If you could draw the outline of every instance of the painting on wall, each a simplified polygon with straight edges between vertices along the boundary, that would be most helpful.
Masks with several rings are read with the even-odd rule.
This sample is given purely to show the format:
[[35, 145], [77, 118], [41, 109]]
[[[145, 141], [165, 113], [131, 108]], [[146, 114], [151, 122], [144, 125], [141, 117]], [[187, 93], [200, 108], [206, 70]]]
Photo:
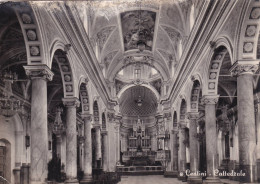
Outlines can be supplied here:
[[138, 49], [138, 44], [142, 43], [145, 46], [144, 50], [148, 50], [151, 51], [152, 49], [154, 33], [156, 16], [156, 13], [151, 11], [145, 10], [137, 10], [133, 11], [130, 11], [121, 13], [121, 18], [122, 32], [124, 44], [124, 47], [125, 51], [136, 49]]

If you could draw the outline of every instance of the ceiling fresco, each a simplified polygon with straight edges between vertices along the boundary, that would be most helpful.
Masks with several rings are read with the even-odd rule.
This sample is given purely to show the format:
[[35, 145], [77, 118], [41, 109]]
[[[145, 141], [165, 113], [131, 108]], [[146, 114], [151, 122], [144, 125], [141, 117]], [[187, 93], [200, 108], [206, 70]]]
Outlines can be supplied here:
[[152, 47], [154, 39], [154, 31], [155, 27], [156, 13], [151, 11], [143, 10], [136, 10], [134, 11], [129, 11], [121, 13], [121, 19], [122, 31], [124, 46], [125, 51], [136, 49], [138, 49], [138, 43], [140, 40], [144, 42], [145, 46], [145, 50], [147, 50], [152, 51]]

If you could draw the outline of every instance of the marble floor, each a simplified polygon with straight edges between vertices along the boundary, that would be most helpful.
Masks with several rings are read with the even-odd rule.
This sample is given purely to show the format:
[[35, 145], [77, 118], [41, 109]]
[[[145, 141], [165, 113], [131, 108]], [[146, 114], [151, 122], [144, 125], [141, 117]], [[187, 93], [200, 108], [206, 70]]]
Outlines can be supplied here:
[[[165, 178], [164, 176], [160, 175], [147, 175], [145, 176], [121, 176], [121, 182], [118, 183], [121, 184], [187, 184], [187, 182], [183, 182], [178, 180], [175, 178]], [[228, 184], [238, 184], [239, 182], [227, 180], [222, 180], [223, 183]]]
[[144, 176], [121, 176], [121, 182], [118, 183], [121, 184], [184, 184], [187, 182], [182, 182], [177, 180], [176, 178], [165, 178], [164, 176], [160, 175], [146, 175]]

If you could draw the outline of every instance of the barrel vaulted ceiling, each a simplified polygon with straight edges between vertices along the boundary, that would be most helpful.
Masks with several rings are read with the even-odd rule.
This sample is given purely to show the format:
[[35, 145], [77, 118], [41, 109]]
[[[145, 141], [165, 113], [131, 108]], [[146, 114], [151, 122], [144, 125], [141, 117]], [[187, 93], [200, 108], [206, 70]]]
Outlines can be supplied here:
[[[172, 1], [163, 2], [142, 0], [143, 1], [124, 1], [124, 3], [110, 1], [105, 3], [97, 2], [92, 4], [88, 10], [91, 14], [90, 19], [90, 38], [93, 44], [93, 47], [99, 50], [99, 54], [98, 58], [101, 66], [105, 71], [105, 77], [111, 81], [113, 81], [116, 75], [121, 69], [130, 64], [138, 62], [154, 67], [158, 72], [160, 74], [163, 81], [169, 80], [173, 75], [176, 67], [181, 56], [181, 52], [185, 47], [191, 28], [191, 19], [189, 18], [195, 19], [201, 5], [201, 1], [197, 0], [191, 1], [172, 0]], [[143, 52], [140, 52], [137, 47], [137, 39], [136, 30], [141, 27], [145, 32], [145, 48]]]

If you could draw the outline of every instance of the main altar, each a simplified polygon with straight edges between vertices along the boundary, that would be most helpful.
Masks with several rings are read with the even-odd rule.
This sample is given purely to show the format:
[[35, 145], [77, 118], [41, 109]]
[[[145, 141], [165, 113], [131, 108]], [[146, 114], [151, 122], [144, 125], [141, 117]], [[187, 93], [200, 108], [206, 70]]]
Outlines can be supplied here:
[[125, 151], [124, 150], [122, 159], [124, 164], [127, 165], [137, 166], [144, 165], [142, 166], [154, 164], [155, 160], [155, 156], [156, 152], [151, 150], [151, 137], [148, 133], [148, 131], [145, 126], [143, 121], [138, 118], [136, 122], [134, 123], [132, 128], [129, 131], [128, 140], [127, 151]]
[[127, 148], [122, 152], [122, 161], [121, 165], [117, 166], [118, 171], [124, 174], [163, 174], [164, 171], [170, 159], [170, 155], [169, 144], [170, 135], [165, 125], [165, 121], [163, 121], [163, 118], [158, 118], [156, 122], [152, 123], [154, 125], [149, 127], [144, 121], [138, 117], [127, 130], [127, 134], [125, 144]]

